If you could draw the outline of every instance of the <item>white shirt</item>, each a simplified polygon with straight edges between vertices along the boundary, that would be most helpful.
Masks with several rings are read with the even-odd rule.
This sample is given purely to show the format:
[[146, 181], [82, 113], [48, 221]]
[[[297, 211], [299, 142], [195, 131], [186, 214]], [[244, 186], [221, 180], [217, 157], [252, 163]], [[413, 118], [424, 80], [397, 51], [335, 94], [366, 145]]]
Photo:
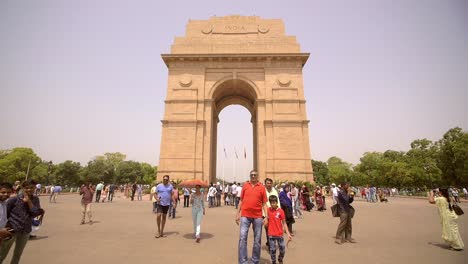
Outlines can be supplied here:
[[468, 194], [468, 192], [466, 188], [463, 188], [463, 190], [464, 194]]
[[217, 192], [215, 187], [211, 186], [213, 187], [210, 187], [208, 193], [209, 197], [214, 197]]
[[236, 187], [237, 195], [235, 196], [240, 197], [241, 197], [242, 187], [240, 186], [238, 186]]
[[156, 186], [153, 186], [150, 191], [151, 196], [151, 200], [152, 202], [156, 202], [157, 201], [153, 194], [156, 193]]
[[229, 186], [226, 186], [224, 192], [227, 193], [229, 192]]
[[236, 195], [237, 193], [237, 185], [235, 184], [234, 183], [231, 187], [232, 194]]
[[0, 229], [4, 228], [6, 226], [7, 220], [7, 214], [6, 201], [2, 201], [4, 202], [0, 202]]
[[332, 189], [333, 195], [333, 196], [337, 197], [335, 196], [338, 196], [338, 189], [339, 188], [335, 187], [330, 188]]

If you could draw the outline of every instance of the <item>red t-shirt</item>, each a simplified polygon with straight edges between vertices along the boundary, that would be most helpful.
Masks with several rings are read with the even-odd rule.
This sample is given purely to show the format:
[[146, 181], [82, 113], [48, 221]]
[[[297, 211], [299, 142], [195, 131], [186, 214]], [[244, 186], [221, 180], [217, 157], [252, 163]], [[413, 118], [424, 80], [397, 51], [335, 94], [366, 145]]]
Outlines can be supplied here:
[[240, 198], [242, 202], [241, 215], [242, 217], [255, 218], [263, 218], [262, 209], [263, 204], [267, 202], [266, 190], [264, 186], [258, 181], [254, 186], [249, 182], [245, 182], [242, 188], [241, 196]]
[[283, 210], [282, 209], [278, 207], [276, 210], [272, 208], [268, 208], [268, 236], [277, 236], [282, 237], [283, 235], [283, 229], [282, 222], [285, 218], [285, 214]]

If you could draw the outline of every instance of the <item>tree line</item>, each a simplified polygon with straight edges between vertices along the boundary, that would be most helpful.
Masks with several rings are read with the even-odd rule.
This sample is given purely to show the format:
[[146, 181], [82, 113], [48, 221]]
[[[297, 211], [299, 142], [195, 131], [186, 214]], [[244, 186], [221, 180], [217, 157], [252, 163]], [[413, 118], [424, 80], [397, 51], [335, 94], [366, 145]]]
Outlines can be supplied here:
[[458, 126], [447, 131], [439, 141], [433, 141], [426, 139], [417, 139], [410, 143], [410, 149], [406, 152], [402, 151], [388, 150], [384, 152], [367, 152], [363, 154], [358, 164], [354, 166], [337, 157], [331, 157], [325, 162], [312, 160], [313, 170], [316, 182], [321, 185], [328, 185], [333, 182], [337, 184], [346, 181], [355, 186], [371, 185], [385, 187], [412, 188], [433, 188], [437, 186], [449, 186], [464, 187], [468, 186], [468, 133], [459, 128]]
[[[450, 186], [468, 186], [468, 133], [459, 128], [458, 126], [447, 131], [440, 140], [434, 142], [427, 139], [418, 139], [411, 142], [408, 152], [389, 150], [382, 152], [367, 152], [360, 158], [360, 162], [354, 166], [338, 157], [331, 157], [325, 162], [312, 160], [312, 163], [316, 184], [325, 185], [346, 181], [350, 182], [355, 186], [373, 185], [383, 187], [413, 188], [417, 187], [430, 188], [443, 185]], [[7, 150], [0, 150], [0, 179], [12, 182], [32, 177], [42, 183], [73, 186], [77, 186], [86, 181], [96, 183], [102, 180], [107, 183], [128, 183], [136, 181], [147, 184], [154, 183], [157, 173], [157, 166], [153, 166], [148, 163], [126, 160], [126, 155], [118, 152], [96, 156], [84, 166], [77, 162], [69, 160], [58, 164], [43, 160], [30, 148], [19, 147]]]
[[126, 160], [126, 155], [118, 152], [114, 153], [107, 153], [95, 157], [83, 166], [78, 162], [68, 160], [58, 164], [54, 164], [50, 161], [43, 160], [30, 148], [19, 147], [7, 150], [0, 150], [0, 180], [11, 182], [18, 180], [22, 181], [28, 178], [32, 178], [41, 183], [68, 186], [78, 186], [85, 182], [97, 183], [101, 181], [108, 183], [129, 183], [138, 182], [147, 184], [151, 184], [155, 182], [157, 171], [157, 166], [153, 166], [148, 163]]

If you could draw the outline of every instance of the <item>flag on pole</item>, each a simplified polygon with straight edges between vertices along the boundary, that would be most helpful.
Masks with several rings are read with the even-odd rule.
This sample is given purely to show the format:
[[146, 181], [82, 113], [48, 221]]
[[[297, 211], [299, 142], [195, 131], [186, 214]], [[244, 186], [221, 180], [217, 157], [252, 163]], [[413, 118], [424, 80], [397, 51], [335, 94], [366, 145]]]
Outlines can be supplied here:
[[244, 159], [246, 159], [246, 149], [244, 145]]
[[236, 148], [235, 149], [235, 155], [237, 159], [239, 159], [238, 156]]
[[224, 150], [225, 158], [227, 158], [227, 154], [225, 146], [224, 148], [223, 146]]

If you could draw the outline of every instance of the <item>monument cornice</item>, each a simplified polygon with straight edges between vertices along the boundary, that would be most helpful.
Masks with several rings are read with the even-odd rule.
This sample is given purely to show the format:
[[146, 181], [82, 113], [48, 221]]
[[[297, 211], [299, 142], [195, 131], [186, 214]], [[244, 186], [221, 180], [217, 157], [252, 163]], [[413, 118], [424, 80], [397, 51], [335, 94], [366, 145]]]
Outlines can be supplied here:
[[307, 61], [311, 53], [243, 53], [221, 53], [219, 54], [161, 54], [161, 56], [167, 67], [169, 67], [170, 62], [191, 61], [201, 62], [205, 61], [209, 62], [218, 61], [262, 61], [266, 62], [271, 61], [287, 61], [300, 60], [303, 67]]

